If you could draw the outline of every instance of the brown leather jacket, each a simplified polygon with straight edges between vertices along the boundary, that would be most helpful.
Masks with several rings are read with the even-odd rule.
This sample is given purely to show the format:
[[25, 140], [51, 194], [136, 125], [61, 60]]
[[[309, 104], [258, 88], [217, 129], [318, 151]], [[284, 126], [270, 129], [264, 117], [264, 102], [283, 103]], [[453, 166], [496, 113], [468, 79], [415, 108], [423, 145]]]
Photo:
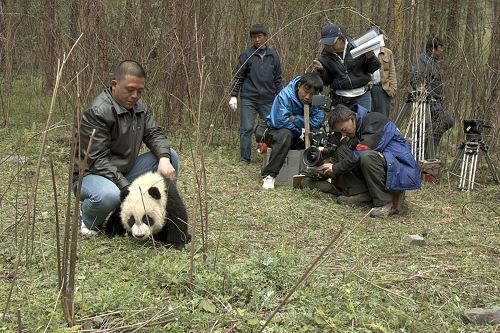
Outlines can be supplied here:
[[397, 82], [395, 66], [393, 54], [391, 50], [382, 46], [379, 54], [378, 58], [381, 65], [380, 72], [381, 83], [384, 90], [390, 97], [394, 97], [396, 93], [397, 89]]
[[76, 152], [73, 177], [74, 181], [78, 179], [79, 165], [79, 156], [82, 164], [93, 129], [96, 130], [86, 165], [82, 165], [85, 174], [91, 173], [105, 177], [112, 181], [121, 189], [130, 183], [123, 175], [131, 170], [139, 154], [140, 149], [143, 142], [157, 158], [166, 157], [170, 158], [170, 145], [161, 128], [156, 125], [144, 103], [141, 99], [136, 103], [131, 111], [126, 110], [115, 101], [111, 95], [111, 91], [108, 87], [101, 94], [97, 96], [82, 116], [80, 128], [80, 136], [81, 144], [80, 151]]

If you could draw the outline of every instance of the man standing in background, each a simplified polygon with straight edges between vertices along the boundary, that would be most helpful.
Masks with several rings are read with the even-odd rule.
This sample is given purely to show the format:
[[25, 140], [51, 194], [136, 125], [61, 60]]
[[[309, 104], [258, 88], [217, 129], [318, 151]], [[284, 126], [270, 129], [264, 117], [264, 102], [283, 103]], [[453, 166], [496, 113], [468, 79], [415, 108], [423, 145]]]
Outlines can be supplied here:
[[229, 106], [234, 112], [237, 108], [237, 97], [240, 93], [240, 161], [247, 163], [251, 162], [252, 136], [257, 112], [259, 115], [260, 119], [266, 119], [271, 108], [274, 98], [282, 88], [281, 67], [279, 56], [276, 51], [266, 45], [268, 30], [263, 24], [256, 24], [251, 27], [249, 32], [251, 41], [253, 45], [242, 52], [239, 58], [239, 62], [237, 67], [232, 89], [230, 95]]
[[[397, 82], [394, 58], [391, 50], [383, 46], [378, 49], [374, 50], [374, 54], [378, 59], [381, 65], [380, 69], [375, 71], [372, 75], [371, 89], [372, 105], [372, 112], [380, 112], [389, 118], [391, 103], [392, 98], [395, 96], [397, 89]], [[382, 33], [376, 26], [372, 26], [370, 30], [374, 30], [378, 34]]]
[[454, 120], [449, 113], [444, 110], [442, 106], [443, 90], [443, 84], [438, 61], [444, 51], [444, 44], [441, 39], [437, 37], [433, 37], [428, 40], [426, 44], [426, 51], [418, 55], [412, 66], [411, 73], [410, 83], [413, 89], [421, 96], [424, 96], [429, 99], [432, 122], [432, 131], [434, 138], [433, 142], [435, 151], [439, 145], [440, 140], [443, 134], [453, 126]]

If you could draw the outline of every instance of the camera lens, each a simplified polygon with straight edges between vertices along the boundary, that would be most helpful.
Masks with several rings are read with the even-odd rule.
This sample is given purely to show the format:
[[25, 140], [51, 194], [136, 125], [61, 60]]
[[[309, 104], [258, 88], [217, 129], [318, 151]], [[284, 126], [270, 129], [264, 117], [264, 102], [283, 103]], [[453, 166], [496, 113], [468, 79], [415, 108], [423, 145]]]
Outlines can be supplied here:
[[320, 150], [316, 147], [313, 146], [306, 149], [303, 154], [303, 160], [305, 165], [309, 167], [313, 167], [318, 166], [323, 164], [323, 158]]

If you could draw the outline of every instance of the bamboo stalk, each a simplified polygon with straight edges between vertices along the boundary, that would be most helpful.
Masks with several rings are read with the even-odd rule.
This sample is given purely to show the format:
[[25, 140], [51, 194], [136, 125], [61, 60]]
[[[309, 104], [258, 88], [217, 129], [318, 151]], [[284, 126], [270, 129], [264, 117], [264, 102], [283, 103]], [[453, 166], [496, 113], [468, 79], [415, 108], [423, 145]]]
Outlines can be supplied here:
[[33, 210], [32, 217], [31, 242], [31, 253], [35, 252], [34, 251], [34, 233], [36, 213], [36, 207], [37, 193], [41, 166], [44, 155], [47, 142], [47, 138], [51, 123], [59, 88], [60, 82], [62, 75], [63, 70], [66, 63], [73, 50], [83, 35], [83, 32], [77, 39], [66, 56], [64, 53], [63, 56], [62, 61], [58, 60], [56, 79], [52, 96], [49, 112], [46, 123], [45, 128], [42, 135], [42, 139], [40, 151], [37, 162], [34, 181], [31, 194], [32, 192], [31, 202]]

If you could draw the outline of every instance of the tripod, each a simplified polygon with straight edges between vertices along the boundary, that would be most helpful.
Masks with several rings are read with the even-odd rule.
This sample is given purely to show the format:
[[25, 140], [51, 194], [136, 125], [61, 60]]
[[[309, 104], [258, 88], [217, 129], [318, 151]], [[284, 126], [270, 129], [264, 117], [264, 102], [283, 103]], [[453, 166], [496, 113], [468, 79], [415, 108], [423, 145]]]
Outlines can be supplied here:
[[484, 152], [487, 164], [494, 181], [498, 184], [500, 184], [495, 167], [492, 162], [488, 152], [489, 147], [482, 139], [481, 135], [477, 133], [472, 134], [466, 134], [466, 141], [460, 145], [460, 149], [450, 169], [455, 171], [461, 158], [461, 168], [458, 188], [463, 191], [473, 190], [474, 187], [479, 154], [480, 150]]
[[[399, 127], [406, 128], [404, 134], [409, 142], [412, 154], [416, 161], [427, 160], [425, 159], [434, 158], [435, 153], [433, 137], [431, 112], [430, 109], [430, 98], [427, 96], [419, 95], [415, 92], [411, 92], [406, 102], [401, 109], [396, 119], [396, 125]], [[406, 120], [408, 120], [407, 126], [401, 126]], [[409, 111], [411, 111], [409, 117], [408, 116]]]

